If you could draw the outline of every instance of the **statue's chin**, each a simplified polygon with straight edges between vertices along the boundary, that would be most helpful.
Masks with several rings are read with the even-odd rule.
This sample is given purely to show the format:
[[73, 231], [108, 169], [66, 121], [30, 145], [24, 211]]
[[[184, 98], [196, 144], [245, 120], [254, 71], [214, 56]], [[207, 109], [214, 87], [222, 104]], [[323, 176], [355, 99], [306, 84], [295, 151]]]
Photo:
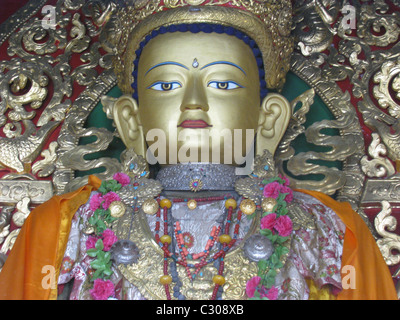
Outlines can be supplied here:
[[231, 164], [225, 164], [220, 162], [204, 161], [196, 161], [192, 162], [182, 162], [172, 163], [160, 164], [159, 163], [160, 167], [165, 167], [177, 165], [194, 164], [205, 164], [210, 165], [208, 164], [217, 165], [226, 165], [234, 167], [239, 167], [240, 165], [235, 163]]
[[204, 163], [221, 164], [233, 166], [239, 166], [246, 162], [246, 158], [242, 156], [244, 152], [237, 152], [238, 154], [234, 153], [231, 148], [226, 152], [220, 152], [220, 148], [216, 149], [212, 149], [199, 147], [195, 146], [189, 147], [184, 147], [180, 148], [179, 147], [177, 151], [159, 152], [160, 150], [153, 155], [149, 149], [147, 155], [147, 160], [149, 164], [153, 164], [157, 163], [161, 166], [168, 166], [172, 165], [188, 163]]

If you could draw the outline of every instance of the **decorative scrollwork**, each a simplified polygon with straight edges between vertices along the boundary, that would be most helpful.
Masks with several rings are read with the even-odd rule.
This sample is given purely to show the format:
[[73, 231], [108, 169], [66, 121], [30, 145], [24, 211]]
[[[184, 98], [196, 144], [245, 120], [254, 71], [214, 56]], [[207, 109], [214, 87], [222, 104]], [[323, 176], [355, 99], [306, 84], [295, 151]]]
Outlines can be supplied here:
[[376, 216], [374, 221], [375, 227], [378, 233], [382, 238], [377, 240], [377, 243], [380, 249], [385, 260], [388, 265], [397, 265], [400, 261], [400, 254], [394, 254], [394, 251], [400, 250], [400, 236], [394, 233], [397, 225], [397, 220], [391, 215], [392, 211], [390, 203], [387, 201], [382, 201], [382, 209], [380, 213]]
[[[356, 8], [357, 30], [347, 30], [340, 22], [344, 17], [340, 10], [348, 1], [318, 0], [294, 1], [295, 17], [294, 33], [297, 47], [291, 63], [291, 70], [313, 89], [292, 101], [292, 107], [302, 102], [302, 107], [294, 113], [289, 129], [279, 148], [277, 165], [282, 173], [285, 160], [289, 171], [295, 178], [291, 178], [292, 186], [317, 190], [330, 194], [336, 194], [338, 200], [349, 201], [357, 210], [362, 192], [368, 188], [364, 178], [390, 178], [384, 188], [380, 181], [373, 195], [375, 201], [389, 195], [394, 202], [398, 197], [398, 183], [390, 177], [394, 174], [393, 162], [400, 162], [399, 113], [400, 73], [397, 42], [400, 34], [400, 16], [398, 12], [391, 13], [386, 1], [353, 0], [352, 4]], [[33, 174], [40, 178], [51, 176], [55, 193], [63, 193], [86, 182], [86, 177], [75, 178], [75, 170], [83, 171], [101, 167], [106, 169], [99, 177], [106, 178], [123, 167], [120, 161], [106, 157], [94, 160], [85, 160], [84, 155], [108, 148], [116, 134], [105, 129], [83, 128], [87, 117], [105, 94], [118, 82], [111, 69], [114, 53], [110, 41], [124, 42], [121, 29], [113, 29], [106, 23], [116, 18], [112, 15], [123, 1], [79, 0], [60, 0], [56, 2], [57, 26], [53, 29], [42, 29], [40, 18], [29, 18], [47, 2], [32, 0], [24, 9], [0, 27], [0, 44], [8, 37], [8, 52], [10, 59], [0, 62], [0, 125], [5, 136], [0, 142], [5, 146], [12, 139], [11, 149], [16, 151], [13, 159], [22, 159], [23, 142], [28, 141], [29, 132], [35, 137], [40, 129], [51, 131], [47, 123], [64, 121], [57, 142], [41, 153], [43, 160], [35, 161], [46, 143], [42, 143], [23, 162], [13, 161], [6, 166], [8, 170]], [[320, 97], [332, 113], [334, 120], [321, 121], [306, 128], [305, 119], [316, 95]], [[301, 134], [305, 135], [309, 143], [329, 148], [327, 152], [309, 152], [297, 155], [291, 143]], [[9, 248], [17, 233], [9, 234], [9, 221], [3, 225], [0, 214], [0, 238], [8, 243], [3, 248]], [[357, 115], [373, 133], [368, 151], [372, 160], [366, 155], [362, 130]], [[147, 6], [148, 14], [153, 13], [155, 0], [129, 1], [137, 8]], [[314, 163], [318, 160], [326, 161], [339, 160], [343, 166], [341, 171]], [[318, 181], [297, 179], [297, 174], [321, 174], [325, 177]], [[394, 224], [392, 219], [382, 214], [376, 222], [378, 226]], [[85, 146], [77, 146], [81, 137], [93, 137], [97, 141]], [[180, 1], [164, 1], [166, 6], [179, 6], [182, 2], [196, 4], [196, 0]], [[345, 92], [337, 85], [342, 81], [350, 81], [349, 92]], [[323, 134], [328, 127], [337, 129], [339, 135], [331, 136]], [[395, 263], [389, 251], [385, 249], [383, 254], [389, 263]], [[358, 115], [352, 103], [350, 92], [357, 101]], [[136, 21], [130, 20], [120, 28], [130, 28]], [[394, 6], [400, 6], [399, 0], [392, 0]], [[38, 181], [26, 181], [32, 187]], [[276, 25], [278, 32], [286, 29]], [[245, 5], [253, 5], [246, 1], [239, 1]], [[22, 141], [20, 147], [16, 147], [16, 141]], [[380, 232], [388, 237], [384, 228]], [[382, 247], [388, 246], [381, 240]], [[68, 25], [73, 27], [67, 32]], [[337, 42], [332, 45], [335, 36]], [[5, 183], [4, 188], [11, 187]]]
[[[357, 25], [357, 32], [360, 38], [364, 40], [366, 44], [371, 46], [376, 45], [382, 47], [384, 47], [397, 41], [400, 31], [398, 23], [400, 16], [398, 12], [388, 15], [381, 15], [387, 12], [389, 6], [383, 1], [374, 1], [374, 5], [365, 5], [360, 7], [359, 21]], [[379, 33], [379, 35], [375, 35], [374, 33]], [[382, 28], [385, 32], [382, 33]]]
[[392, 61], [388, 61], [382, 64], [380, 71], [375, 74], [373, 79], [378, 85], [374, 87], [373, 92], [374, 96], [378, 101], [379, 106], [383, 108], [388, 108], [389, 114], [396, 118], [400, 118], [400, 107], [398, 103], [391, 98], [390, 89], [390, 84], [392, 84], [392, 89], [397, 93], [396, 97], [398, 98], [400, 86], [400, 81], [399, 77], [400, 71], [400, 59]]
[[294, 2], [295, 19], [296, 27], [294, 34], [296, 38], [296, 42], [301, 52], [305, 56], [309, 56], [314, 53], [323, 51], [328, 48], [332, 41], [334, 32], [330, 26], [335, 20], [340, 8], [341, 1], [323, 0], [303, 0]]
[[55, 162], [57, 158], [57, 154], [56, 152], [58, 145], [57, 141], [53, 141], [49, 144], [49, 148], [46, 150], [42, 151], [41, 156], [45, 157], [44, 158], [44, 159], [36, 162], [32, 167], [32, 173], [36, 174], [40, 177], [47, 177], [53, 173], [56, 168], [55, 166]]
[[12, 219], [12, 220], [17, 227], [22, 227], [26, 219], [30, 213], [29, 205], [31, 200], [27, 197], [25, 197], [17, 203], [16, 207], [17, 211], [13, 214]]
[[360, 162], [363, 172], [365, 172], [368, 177], [378, 177], [378, 178], [386, 176], [390, 176], [395, 173], [395, 169], [392, 164], [388, 159], [383, 157], [387, 154], [386, 148], [381, 142], [378, 134], [373, 132], [372, 137], [372, 141], [368, 149], [369, 154], [373, 159], [369, 161], [367, 156], [363, 157]]

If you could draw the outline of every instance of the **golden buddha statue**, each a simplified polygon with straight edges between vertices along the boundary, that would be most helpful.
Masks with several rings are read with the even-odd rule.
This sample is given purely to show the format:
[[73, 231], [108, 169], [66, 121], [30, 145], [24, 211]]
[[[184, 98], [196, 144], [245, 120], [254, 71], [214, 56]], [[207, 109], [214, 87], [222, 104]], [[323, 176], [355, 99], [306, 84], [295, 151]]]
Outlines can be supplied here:
[[[103, 182], [91, 176], [88, 185], [62, 196], [56, 196], [33, 211], [27, 220], [0, 274], [0, 297], [12, 299], [48, 299], [57, 297], [57, 285], [73, 282], [68, 297], [72, 299], [248, 299], [397, 299], [389, 271], [366, 225], [348, 204], [337, 202], [320, 193], [290, 189], [288, 180], [277, 173], [272, 156], [282, 138], [291, 116], [291, 107], [284, 97], [266, 90], [279, 90], [283, 85], [293, 45], [290, 34], [290, 1], [258, 2], [241, 6], [233, 1], [212, 2], [186, 1], [175, 3], [164, 1], [152, 7], [139, 2], [120, 11], [109, 23], [123, 22], [123, 31], [108, 40], [115, 43], [115, 71], [124, 95], [106, 107], [127, 149], [123, 156], [124, 171]], [[43, 266], [53, 266], [57, 273], [47, 286], [43, 281]], [[44, 223], [57, 225], [43, 235]], [[159, 163], [158, 172], [150, 172], [149, 164]], [[10, 283], [11, 272], [17, 275]]]

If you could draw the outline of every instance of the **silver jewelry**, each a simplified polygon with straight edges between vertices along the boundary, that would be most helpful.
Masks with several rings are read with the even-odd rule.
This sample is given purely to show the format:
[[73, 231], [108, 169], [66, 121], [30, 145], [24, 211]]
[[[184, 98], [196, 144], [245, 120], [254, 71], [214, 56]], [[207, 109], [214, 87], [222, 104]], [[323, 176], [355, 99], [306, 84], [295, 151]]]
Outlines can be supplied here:
[[245, 256], [250, 260], [256, 262], [263, 260], [267, 260], [272, 254], [274, 250], [273, 246], [270, 240], [264, 236], [260, 235], [261, 234], [256, 234], [247, 239], [245, 243], [243, 248]]
[[156, 178], [163, 186], [165, 190], [189, 190], [193, 191], [208, 190], [234, 190], [234, 186], [237, 179], [242, 177], [235, 174], [235, 166], [231, 166], [222, 164], [198, 163], [187, 163], [185, 164], [179, 164], [162, 168], [159, 172]]
[[120, 240], [113, 244], [113, 245], [110, 250], [111, 254], [111, 258], [116, 264], [117, 265], [121, 264], [128, 265], [133, 263], [137, 263], [139, 256], [139, 250], [135, 243], [129, 240]]

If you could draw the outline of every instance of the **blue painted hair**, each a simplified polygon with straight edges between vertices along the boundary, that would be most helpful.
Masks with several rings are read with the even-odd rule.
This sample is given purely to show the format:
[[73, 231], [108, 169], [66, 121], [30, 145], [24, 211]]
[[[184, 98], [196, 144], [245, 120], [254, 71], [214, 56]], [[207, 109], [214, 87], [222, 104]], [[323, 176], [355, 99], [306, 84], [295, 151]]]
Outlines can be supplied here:
[[139, 47], [136, 51], [136, 58], [133, 63], [134, 65], [134, 70], [132, 74], [134, 80], [131, 85], [134, 90], [133, 97], [138, 102], [137, 85], [137, 80], [139, 59], [143, 49], [148, 42], [159, 34], [178, 32], [185, 32], [200, 33], [198, 32], [210, 33], [214, 32], [220, 34], [226, 34], [234, 36], [243, 41], [251, 48], [259, 68], [260, 90], [261, 102], [268, 93], [267, 86], [266, 88], [265, 73], [261, 53], [255, 41], [245, 34], [231, 27], [204, 23], [200, 23], [196, 24], [183, 24], [167, 26], [163, 26], [156, 30], [154, 30], [140, 43]]

